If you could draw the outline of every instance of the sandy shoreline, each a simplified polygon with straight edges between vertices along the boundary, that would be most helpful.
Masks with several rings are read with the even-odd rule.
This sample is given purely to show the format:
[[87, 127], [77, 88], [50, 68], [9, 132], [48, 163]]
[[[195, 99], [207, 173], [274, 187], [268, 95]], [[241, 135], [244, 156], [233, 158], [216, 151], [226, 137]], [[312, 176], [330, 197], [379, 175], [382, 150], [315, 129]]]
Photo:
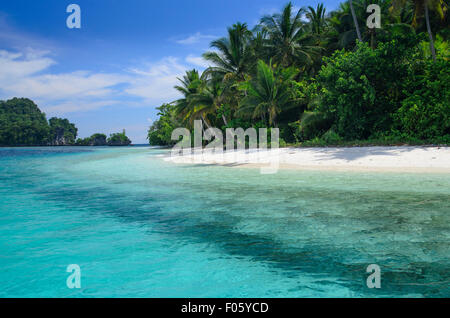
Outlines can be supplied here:
[[283, 169], [354, 171], [413, 172], [438, 173], [450, 173], [450, 147], [392, 146], [394, 147], [373, 147], [315, 148], [283, 148], [276, 150], [240, 150], [225, 152], [221, 154], [204, 152], [199, 155], [183, 155], [173, 156], [169, 155], [163, 160], [181, 164], [202, 164], [209, 165], [214, 164], [235, 167], [247, 167], [252, 168], [269, 167], [269, 162], [273, 167], [276, 163], [278, 168]]

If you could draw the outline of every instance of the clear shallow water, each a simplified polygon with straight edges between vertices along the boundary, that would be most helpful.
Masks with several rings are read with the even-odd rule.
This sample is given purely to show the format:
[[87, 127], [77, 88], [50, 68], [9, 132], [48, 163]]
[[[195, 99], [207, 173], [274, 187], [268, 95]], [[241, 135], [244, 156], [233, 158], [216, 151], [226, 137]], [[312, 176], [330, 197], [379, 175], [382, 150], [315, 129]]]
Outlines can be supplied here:
[[[159, 155], [166, 151], [142, 147], [130, 148], [0, 148], [0, 297], [450, 297], [450, 176], [435, 174], [354, 173], [307, 171], [282, 171], [274, 175], [260, 175], [258, 169], [184, 165], [176, 165], [162, 161]], [[365, 268], [370, 264], [378, 264], [381, 268], [381, 289], [367, 289]], [[81, 266], [81, 289], [68, 289], [66, 268], [70, 263]]]

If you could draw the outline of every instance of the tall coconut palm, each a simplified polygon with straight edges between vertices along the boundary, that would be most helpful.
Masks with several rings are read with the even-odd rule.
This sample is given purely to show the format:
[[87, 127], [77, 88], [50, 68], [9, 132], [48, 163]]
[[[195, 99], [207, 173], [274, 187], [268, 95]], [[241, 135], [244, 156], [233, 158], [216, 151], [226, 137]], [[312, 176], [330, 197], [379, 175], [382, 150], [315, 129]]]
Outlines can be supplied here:
[[247, 23], [237, 23], [228, 29], [228, 37], [221, 38], [212, 42], [210, 46], [218, 50], [218, 52], [207, 52], [203, 54], [203, 57], [214, 65], [205, 71], [207, 74], [212, 73], [222, 76], [222, 78], [228, 78], [232, 77], [243, 81], [245, 72], [249, 69], [252, 61], [251, 56], [251, 48], [250, 41], [252, 37], [252, 32], [247, 27]]
[[247, 81], [241, 85], [241, 89], [246, 89], [247, 95], [240, 103], [238, 113], [248, 114], [253, 118], [260, 118], [265, 122], [267, 118], [270, 125], [277, 126], [276, 118], [281, 111], [288, 109], [294, 105], [294, 101], [290, 87], [290, 82], [295, 76], [298, 71], [293, 68], [283, 69], [276, 73], [271, 63], [267, 64], [263, 61], [259, 59], [257, 66], [257, 74], [255, 79]]
[[326, 25], [326, 17], [325, 19], [326, 10], [323, 3], [319, 3], [321, 4], [318, 4], [316, 9], [310, 6], [308, 6], [308, 10], [306, 14], [306, 16], [309, 20], [311, 27], [312, 32], [316, 34], [316, 35], [320, 35], [323, 31]]
[[[337, 49], [344, 48], [350, 49], [355, 42], [358, 38], [358, 35], [356, 30], [354, 21], [349, 2], [340, 3], [339, 8], [331, 13], [328, 22], [331, 31], [329, 34], [330, 40], [328, 45], [329, 53], [333, 52]], [[361, 12], [362, 6], [360, 6], [358, 0], [356, 8], [358, 14], [356, 15], [357, 19], [361, 16]], [[355, 10], [355, 3], [352, 3], [354, 8]], [[362, 22], [361, 17], [358, 21]], [[363, 11], [365, 13], [365, 6]]]
[[353, 5], [353, 1], [351, 0], [349, 0], [349, 4], [351, 12], [353, 19], [353, 20], [357, 34], [358, 39], [361, 43], [362, 41], [361, 33], [360, 31], [357, 18], [355, 12]]
[[173, 87], [184, 96], [183, 97], [173, 102], [175, 106], [175, 112], [182, 121], [186, 121], [192, 112], [193, 110], [190, 103], [190, 96], [198, 91], [198, 89], [200, 82], [200, 77], [198, 71], [194, 69], [188, 70], [182, 78], [177, 78], [181, 84]]
[[435, 50], [433, 37], [430, 25], [429, 17], [428, 6], [429, 0], [425, 0], [424, 2], [425, 11], [425, 15], [427, 30], [429, 36], [430, 44], [430, 49], [432, 56], [433, 60], [436, 61], [436, 54]]
[[[388, 17], [388, 6], [390, 6], [389, 0], [353, 0], [351, 8], [349, 2], [344, 2], [339, 5], [339, 8], [331, 13], [328, 22], [331, 31], [329, 34], [330, 39], [328, 43], [330, 52], [334, 52], [337, 48], [345, 48], [350, 49], [356, 40], [365, 41], [370, 38], [371, 40], [371, 46], [374, 47], [375, 34], [383, 32], [383, 29], [377, 30], [367, 28], [365, 21], [367, 15], [366, 10], [369, 4], [376, 4], [380, 6], [382, 17]], [[387, 19], [383, 18], [386, 24]], [[354, 19], [354, 18], [356, 18], [356, 25]], [[357, 25], [358, 29], [354, 26]]]
[[[195, 104], [197, 108], [197, 113], [205, 114], [207, 115], [216, 113], [219, 108], [222, 104], [225, 98], [224, 87], [218, 77], [214, 77], [206, 81], [203, 81], [203, 85], [199, 91], [191, 96], [191, 103]], [[228, 124], [227, 120], [224, 114], [220, 115], [226, 127]]]
[[312, 44], [312, 35], [308, 32], [307, 32], [304, 24], [301, 19], [304, 9], [299, 9], [295, 14], [293, 11], [293, 6], [290, 1], [284, 8], [282, 12], [276, 14], [264, 16], [261, 20], [261, 25], [266, 32], [269, 40], [269, 44], [273, 51], [274, 61], [284, 66], [294, 65], [303, 59], [310, 63], [312, 62], [312, 55], [317, 54], [321, 48]]
[[[309, 21], [308, 22], [309, 32], [311, 32], [313, 36], [314, 40], [314, 44], [319, 47], [323, 48], [324, 51], [329, 44], [329, 38], [328, 26], [326, 16], [326, 10], [323, 3], [319, 3], [315, 9], [309, 5], [306, 12], [306, 16]], [[319, 71], [322, 64], [322, 54], [318, 54], [313, 56], [313, 60], [314, 62], [309, 65], [307, 69], [309, 73], [313, 76]]]
[[408, 2], [412, 3], [414, 7], [414, 13], [412, 21], [413, 28], [417, 26], [417, 22], [419, 17], [424, 16], [425, 18], [428, 36], [429, 36], [431, 54], [434, 61], [436, 60], [436, 55], [433, 36], [430, 24], [429, 11], [430, 8], [439, 15], [440, 19], [443, 20], [444, 18], [444, 12], [447, 8], [447, 4], [442, 0], [393, 0], [392, 5], [392, 11], [396, 13], [401, 9], [407, 6]]
[[193, 69], [185, 72], [187, 73], [182, 78], [178, 78], [181, 84], [174, 87], [177, 90], [183, 95], [183, 97], [173, 102], [175, 106], [175, 111], [179, 119], [186, 124], [191, 125], [194, 120], [201, 118], [204, 124], [209, 128], [209, 125], [203, 115], [203, 112], [199, 111], [200, 107], [194, 103], [192, 99], [195, 94], [199, 93], [202, 86], [202, 81], [199, 74], [197, 70]]

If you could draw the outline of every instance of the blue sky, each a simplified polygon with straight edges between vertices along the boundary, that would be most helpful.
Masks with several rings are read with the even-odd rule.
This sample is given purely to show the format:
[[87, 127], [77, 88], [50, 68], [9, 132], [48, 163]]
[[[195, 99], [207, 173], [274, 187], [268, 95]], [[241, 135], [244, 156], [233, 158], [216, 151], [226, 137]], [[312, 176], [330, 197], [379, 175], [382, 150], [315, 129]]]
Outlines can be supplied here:
[[[262, 15], [279, 11], [287, 1], [283, 0], [172, 0], [159, 1], [149, 0], [44, 0], [40, 1], [20, 0], [0, 0], [0, 99], [8, 99], [12, 97], [27, 97], [33, 99], [48, 116], [66, 117], [78, 127], [80, 137], [85, 137], [97, 132], [109, 134], [125, 129], [134, 143], [145, 143], [148, 127], [157, 117], [156, 108], [164, 102], [169, 102], [178, 98], [177, 92], [172, 88], [185, 70], [195, 68], [203, 70], [207, 65], [200, 55], [209, 48], [211, 40], [225, 35], [227, 27], [236, 22], [247, 22], [252, 28]], [[66, 25], [66, 7], [73, 2], [81, 7], [81, 29], [69, 29]], [[307, 6], [323, 2], [329, 11], [336, 8], [340, 2], [336, 0], [317, 1], [292, 1], [296, 7]]]

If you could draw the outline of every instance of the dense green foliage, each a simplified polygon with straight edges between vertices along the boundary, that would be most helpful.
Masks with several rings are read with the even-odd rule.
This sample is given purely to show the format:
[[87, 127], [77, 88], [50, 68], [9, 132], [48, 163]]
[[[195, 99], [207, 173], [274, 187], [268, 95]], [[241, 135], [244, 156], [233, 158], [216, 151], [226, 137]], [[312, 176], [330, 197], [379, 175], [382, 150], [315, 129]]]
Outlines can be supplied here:
[[69, 145], [74, 144], [77, 134], [77, 129], [74, 124], [65, 119], [53, 117], [48, 122], [45, 115], [32, 100], [24, 98], [15, 98], [5, 101], [0, 101], [0, 146], [33, 146], [56, 145]]
[[[214, 50], [202, 56], [213, 65], [200, 74], [197, 70], [188, 70], [176, 88], [183, 97], [159, 108], [159, 119], [150, 127], [148, 138], [151, 145], [169, 145], [174, 143], [170, 138], [172, 130], [177, 127], [185, 127], [192, 130], [194, 120], [201, 120], [205, 128], [213, 126], [223, 129], [230, 127], [279, 127], [282, 139], [287, 142], [314, 145], [361, 143], [439, 142], [449, 143], [449, 69], [450, 71], [448, 5], [442, 0], [429, 0], [426, 8], [420, 0], [356, 0], [342, 3], [337, 10], [327, 14], [323, 5], [295, 10], [291, 3], [287, 4], [280, 13], [264, 16], [254, 30], [249, 30], [246, 23], [237, 23], [227, 29], [227, 36], [210, 43]], [[369, 29], [366, 25], [367, 5], [377, 3], [381, 9], [382, 29]]]
[[408, 74], [408, 65], [403, 62], [409, 51], [407, 47], [394, 40], [389, 42], [380, 43], [376, 49], [371, 49], [367, 43], [359, 43], [355, 51], [351, 52], [341, 51], [336, 52], [331, 58], [325, 58], [326, 64], [318, 74], [318, 81], [321, 87], [320, 102], [316, 110], [325, 115], [333, 123], [332, 127], [335, 132], [345, 139], [366, 139], [373, 135], [388, 131], [392, 125], [393, 119], [391, 115], [395, 112], [402, 98], [402, 86]]
[[75, 145], [80, 146], [127, 146], [131, 144], [131, 141], [126, 135], [124, 130], [122, 133], [117, 133], [111, 134], [109, 138], [104, 134], [100, 133], [93, 134], [92, 136], [81, 139], [81, 138], [77, 139]]
[[110, 146], [127, 146], [131, 144], [131, 140], [126, 136], [125, 130], [124, 129], [122, 133], [115, 133], [111, 134], [109, 138], [107, 140], [107, 144]]
[[131, 140], [125, 135], [125, 131], [111, 135], [109, 139], [103, 134], [95, 134], [90, 137], [82, 139], [76, 139], [78, 130], [74, 124], [70, 123], [68, 119], [53, 117], [47, 122], [45, 114], [41, 112], [37, 105], [29, 99], [23, 98], [14, 98], [6, 101], [0, 101], [0, 146], [62, 146], [73, 145], [82, 146], [127, 145], [131, 144]]
[[42, 113], [35, 103], [29, 99], [19, 98], [14, 98], [7, 101], [0, 101], [0, 145], [4, 146], [23, 145], [43, 145], [48, 143], [49, 139], [49, 127], [44, 113]]
[[53, 117], [49, 119], [50, 136], [50, 140], [53, 145], [69, 145], [74, 144], [77, 134], [78, 130], [73, 123], [71, 123], [66, 119], [64, 119]]
[[151, 145], [170, 145], [175, 143], [171, 139], [171, 135], [173, 130], [177, 127], [177, 123], [173, 121], [174, 116], [175, 106], [168, 104], [163, 104], [162, 106], [157, 108], [159, 112], [158, 111], [159, 120], [153, 123], [149, 130], [148, 137], [149, 141]]
[[254, 79], [250, 79], [241, 83], [240, 89], [246, 92], [239, 105], [238, 114], [250, 114], [252, 119], [259, 119], [263, 122], [267, 121], [271, 125], [276, 125], [276, 121], [277, 117], [282, 111], [294, 106], [295, 98], [293, 94], [292, 81], [297, 73], [296, 68], [274, 68], [271, 63], [268, 65], [263, 61], [259, 59], [257, 67], [256, 75]]
[[106, 146], [107, 144], [107, 137], [105, 134], [97, 133], [89, 137], [84, 138], [82, 139], [80, 138], [76, 140], [76, 145], [83, 146]]
[[450, 66], [448, 61], [438, 59], [436, 63], [428, 61], [419, 64], [414, 68], [412, 76], [405, 82], [405, 88], [406, 98], [402, 101], [396, 117], [399, 122], [401, 131], [409, 136], [414, 136], [421, 139], [432, 139], [441, 136], [448, 139], [444, 142], [450, 142]]

